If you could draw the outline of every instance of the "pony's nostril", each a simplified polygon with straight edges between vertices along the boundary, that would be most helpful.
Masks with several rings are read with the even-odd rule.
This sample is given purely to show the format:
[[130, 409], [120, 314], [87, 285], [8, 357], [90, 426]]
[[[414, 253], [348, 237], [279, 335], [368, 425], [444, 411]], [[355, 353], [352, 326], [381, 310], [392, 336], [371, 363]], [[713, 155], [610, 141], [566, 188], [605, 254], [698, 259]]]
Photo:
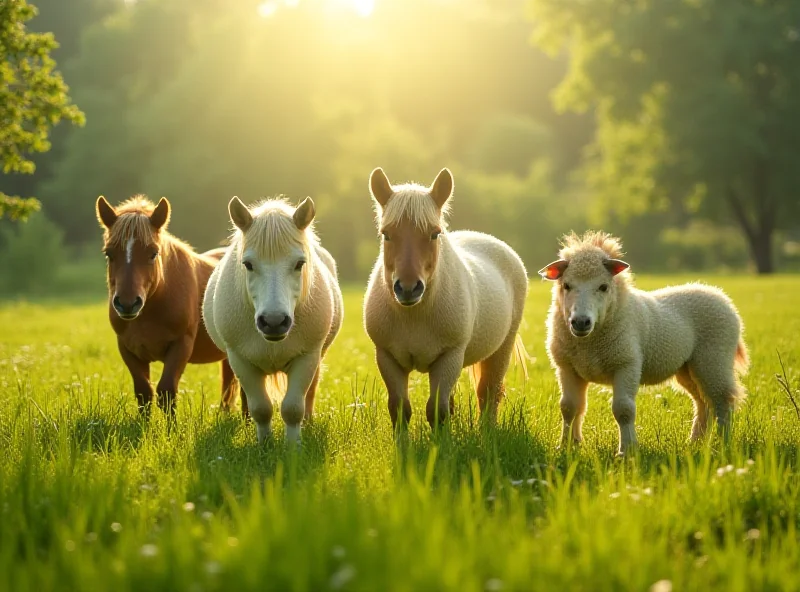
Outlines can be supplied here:
[[394, 291], [394, 292], [398, 297], [402, 296], [404, 291], [402, 286], [400, 282], [400, 280], [396, 280], [393, 287]]
[[266, 330], [267, 326], [267, 320], [265, 316], [263, 315], [258, 315], [258, 316], [256, 320], [257, 328], [262, 331]]
[[131, 308], [134, 310], [139, 310], [143, 305], [143, 301], [141, 297], [137, 296], [135, 301]]
[[273, 314], [259, 315], [256, 320], [256, 323], [259, 330], [266, 333], [271, 333], [286, 332], [292, 324], [292, 319], [290, 316], [283, 313], [277, 313]]
[[590, 328], [591, 322], [588, 317], [577, 317], [571, 320], [571, 324], [574, 329], [578, 331], [584, 331]]
[[420, 280], [418, 280], [411, 293], [412, 297], [416, 298], [422, 295], [424, 291], [425, 287], [423, 282]]
[[118, 296], [115, 295], [112, 302], [115, 309], [121, 309], [122, 307], [121, 303]]

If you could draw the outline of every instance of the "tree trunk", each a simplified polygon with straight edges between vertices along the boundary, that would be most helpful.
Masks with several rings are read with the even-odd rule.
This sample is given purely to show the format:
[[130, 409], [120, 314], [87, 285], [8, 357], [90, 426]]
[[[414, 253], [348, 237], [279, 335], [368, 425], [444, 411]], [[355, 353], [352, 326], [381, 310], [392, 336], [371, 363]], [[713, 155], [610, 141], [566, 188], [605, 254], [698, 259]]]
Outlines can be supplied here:
[[774, 265], [772, 253], [773, 233], [773, 229], [771, 228], [762, 228], [756, 236], [748, 237], [751, 253], [756, 266], [757, 272], [760, 275], [770, 274], [774, 272]]

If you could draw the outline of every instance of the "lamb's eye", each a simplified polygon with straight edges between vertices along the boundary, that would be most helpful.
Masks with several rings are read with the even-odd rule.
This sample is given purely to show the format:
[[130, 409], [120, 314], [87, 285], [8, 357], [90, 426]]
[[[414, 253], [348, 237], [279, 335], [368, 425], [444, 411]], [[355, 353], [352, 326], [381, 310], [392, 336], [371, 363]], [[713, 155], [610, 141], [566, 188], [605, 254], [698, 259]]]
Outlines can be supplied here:
[[300, 271], [306, 263], [306, 261], [304, 260], [298, 260], [294, 268], [295, 271]]
[[441, 233], [442, 232], [437, 230], [431, 234], [431, 240], [437, 240], [440, 235]]
[[253, 266], [251, 262], [249, 261], [244, 261], [243, 264], [247, 271], [253, 271]]
[[603, 284], [599, 286], [599, 290], [602, 292], [607, 292], [609, 287], [608, 284]]
[[390, 240], [390, 239], [389, 235], [385, 232], [380, 233], [382, 234], [383, 239], [385, 242], [389, 242]]
[[563, 287], [565, 291], [570, 291], [572, 287], [571, 286], [570, 284], [564, 282]]

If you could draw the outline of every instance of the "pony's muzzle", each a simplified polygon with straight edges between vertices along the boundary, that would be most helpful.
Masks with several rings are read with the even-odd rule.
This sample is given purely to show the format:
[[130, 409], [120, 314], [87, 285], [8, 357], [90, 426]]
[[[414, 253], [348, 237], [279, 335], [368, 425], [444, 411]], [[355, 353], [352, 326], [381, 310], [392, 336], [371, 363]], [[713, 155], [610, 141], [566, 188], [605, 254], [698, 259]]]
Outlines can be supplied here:
[[131, 320], [137, 317], [143, 306], [144, 302], [141, 297], [137, 296], [133, 303], [123, 303], [117, 294], [112, 300], [112, 304], [119, 317], [125, 320]]
[[570, 329], [573, 335], [579, 337], [585, 337], [591, 333], [593, 324], [590, 317], [581, 315], [583, 316], [575, 316], [570, 318]]
[[292, 326], [293, 322], [291, 316], [283, 313], [271, 313], [269, 314], [259, 314], [256, 319], [256, 323], [257, 327], [264, 337], [269, 341], [280, 341], [286, 338]]
[[425, 285], [421, 280], [417, 280], [413, 286], [409, 287], [403, 284], [400, 280], [396, 280], [393, 288], [396, 299], [402, 306], [411, 306], [416, 304], [420, 301], [425, 290]]

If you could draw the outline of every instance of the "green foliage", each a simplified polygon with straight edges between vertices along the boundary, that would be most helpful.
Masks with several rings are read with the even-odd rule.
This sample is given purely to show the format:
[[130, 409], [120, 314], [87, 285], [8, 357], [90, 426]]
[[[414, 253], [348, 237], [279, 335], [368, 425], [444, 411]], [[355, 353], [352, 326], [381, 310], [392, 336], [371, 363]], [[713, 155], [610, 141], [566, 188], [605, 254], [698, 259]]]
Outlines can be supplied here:
[[3, 263], [0, 267], [0, 293], [9, 294], [20, 294], [41, 293], [51, 291], [55, 285], [59, 268], [64, 259], [63, 230], [40, 213], [31, 217], [26, 224], [3, 224], [0, 228], [0, 259]]
[[[217, 365], [189, 366], [181, 384], [177, 427], [170, 432], [158, 411], [149, 426], [139, 423], [129, 377], [119, 358], [105, 303], [69, 307], [57, 302], [0, 306], [0, 517], [0, 590], [467, 590], [647, 590], [657, 581], [670, 580], [674, 589], [795, 590], [800, 561], [799, 420], [772, 374], [779, 369], [775, 349], [781, 351], [793, 389], [798, 387], [800, 317], [795, 313], [799, 279], [730, 277], [718, 282], [735, 300], [743, 316], [753, 364], [745, 383], [751, 396], [734, 417], [733, 444], [728, 450], [715, 440], [693, 446], [686, 442], [692, 411], [690, 398], [663, 386], [644, 389], [637, 401], [641, 456], [624, 464], [613, 459], [617, 434], [606, 390], [591, 388], [583, 448], [564, 452], [555, 449], [560, 426], [555, 378], [544, 353], [544, 317], [549, 300], [549, 284], [533, 281], [521, 335], [535, 360], [527, 382], [512, 368], [498, 429], [481, 429], [467, 378], [462, 377], [451, 431], [432, 436], [423, 416], [428, 381], [412, 376], [411, 391], [414, 411], [408, 437], [395, 443], [386, 408], [386, 398], [360, 318], [361, 288], [345, 289], [345, 326], [330, 351], [320, 383], [314, 424], [304, 431], [304, 446], [298, 455], [281, 447], [282, 421], [276, 417], [275, 441], [263, 449], [256, 445], [253, 424], [217, 415], [219, 372]], [[652, 288], [684, 281], [685, 277], [639, 278], [641, 287]]]
[[[0, 54], [4, 55], [0, 67], [0, 161], [4, 173], [15, 172], [33, 174], [35, 167], [28, 154], [49, 150], [48, 134], [51, 128], [63, 119], [78, 124], [84, 123], [83, 115], [66, 94], [68, 89], [60, 74], [54, 71], [55, 64], [49, 52], [58, 46], [52, 34], [30, 33], [25, 24], [36, 15], [36, 8], [23, 0], [5, 0], [0, 6]], [[23, 218], [37, 209], [38, 205], [34, 199], [23, 200], [0, 193], [0, 218], [6, 215], [16, 218]]]
[[594, 146], [591, 181], [609, 208], [623, 214], [651, 209], [667, 210], [670, 203], [701, 216], [735, 221], [748, 242], [754, 260], [760, 272], [771, 272], [773, 232], [788, 225], [800, 212], [795, 192], [800, 180], [798, 136], [800, 129], [800, 35], [796, 25], [800, 18], [800, 4], [789, 0], [770, 2], [715, 0], [635, 3], [618, 0], [531, 0], [536, 44], [553, 52], [569, 45], [571, 70], [555, 94], [559, 108], [581, 110], [596, 106], [598, 130]]

